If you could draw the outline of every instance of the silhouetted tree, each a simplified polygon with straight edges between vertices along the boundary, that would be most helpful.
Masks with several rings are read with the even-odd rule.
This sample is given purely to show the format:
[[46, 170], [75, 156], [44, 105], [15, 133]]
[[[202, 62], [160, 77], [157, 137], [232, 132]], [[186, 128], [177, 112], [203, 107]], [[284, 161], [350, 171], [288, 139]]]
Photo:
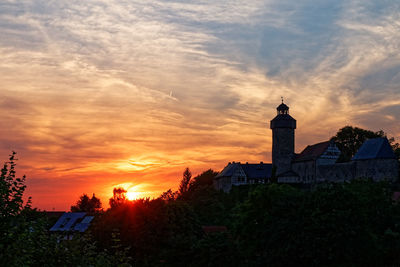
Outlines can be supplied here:
[[[22, 178], [16, 177], [16, 173], [15, 169], [16, 163], [16, 152], [13, 151], [9, 158], [9, 162], [6, 162], [4, 165], [0, 175], [0, 221], [2, 221], [6, 218], [17, 215], [25, 208], [23, 204], [23, 194], [26, 188], [25, 181], [25, 176], [22, 176]], [[26, 207], [30, 207], [30, 199], [29, 197]]]
[[190, 168], [186, 168], [183, 174], [183, 177], [180, 183], [179, 190], [179, 195], [182, 196], [188, 191], [192, 175], [189, 169]]
[[172, 201], [176, 199], [178, 192], [176, 191], [174, 192], [170, 189], [168, 189], [168, 190], [164, 192], [160, 195], [159, 199], [169, 202], [170, 201]]
[[203, 187], [212, 187], [213, 185], [213, 181], [218, 172], [214, 172], [212, 169], [208, 169], [210, 170], [205, 171], [192, 179], [189, 185], [188, 191], [195, 191], [200, 188]]
[[396, 140], [392, 137], [388, 139], [389, 143], [390, 143], [395, 154], [400, 161], [400, 144], [397, 142], [394, 141]]
[[71, 240], [65, 242], [56, 234], [49, 235], [48, 230], [50, 226], [44, 213], [31, 208], [30, 203], [30, 197], [24, 206], [23, 195], [26, 187], [25, 182], [25, 176], [19, 179], [16, 175], [16, 153], [14, 152], [10, 156], [9, 161], [5, 163], [0, 175], [0, 266], [55, 266], [59, 265], [70, 266], [132, 266], [128, 263], [132, 260], [122, 251], [115, 251], [111, 254], [107, 250], [99, 251], [93, 241], [89, 236], [81, 235], [76, 236]]
[[23, 243], [22, 237], [25, 237], [28, 241], [31, 235], [26, 227], [29, 226], [24, 211], [30, 208], [30, 199], [27, 205], [24, 206], [23, 199], [23, 194], [26, 188], [25, 181], [25, 175], [21, 178], [17, 177], [15, 168], [16, 164], [16, 153], [12, 152], [7, 163], [6, 162], [1, 170], [0, 177], [0, 266], [17, 266], [19, 260], [24, 259], [22, 251]]
[[126, 192], [127, 192], [124, 188], [120, 187], [113, 189], [113, 197], [109, 199], [109, 204], [111, 208], [114, 208], [126, 202], [127, 201]]
[[74, 212], [86, 212], [93, 213], [101, 211], [102, 207], [101, 202], [99, 198], [95, 197], [95, 195], [93, 192], [92, 198], [89, 198], [87, 194], [83, 194], [74, 206], [71, 206], [71, 211]]

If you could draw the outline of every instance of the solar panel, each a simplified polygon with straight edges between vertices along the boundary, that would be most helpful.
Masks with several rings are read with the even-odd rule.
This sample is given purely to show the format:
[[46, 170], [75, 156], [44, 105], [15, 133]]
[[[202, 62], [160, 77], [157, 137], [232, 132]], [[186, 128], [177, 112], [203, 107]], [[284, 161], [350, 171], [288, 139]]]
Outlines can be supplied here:
[[69, 231], [73, 230], [73, 225], [77, 223], [78, 220], [86, 216], [86, 212], [67, 212], [62, 215], [55, 224], [50, 230], [51, 231]]
[[84, 217], [84, 219], [80, 222], [82, 223], [89, 224], [94, 218], [94, 216], [88, 216]]
[[81, 232], [83, 232], [87, 230], [90, 225], [90, 222], [93, 220], [94, 216], [87, 216], [82, 220], [83, 221], [75, 225], [74, 230]]

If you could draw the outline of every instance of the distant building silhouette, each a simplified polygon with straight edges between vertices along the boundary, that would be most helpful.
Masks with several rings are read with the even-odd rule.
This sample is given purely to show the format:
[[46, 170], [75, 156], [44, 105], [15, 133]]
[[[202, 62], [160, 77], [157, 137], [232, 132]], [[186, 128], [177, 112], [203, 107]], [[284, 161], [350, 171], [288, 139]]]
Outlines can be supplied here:
[[272, 148], [272, 163], [246, 164], [238, 162], [231, 162], [214, 178], [214, 186], [219, 190], [230, 191], [231, 187], [244, 184], [267, 183], [274, 181], [279, 183], [302, 184], [312, 184], [326, 182], [342, 182], [351, 180], [357, 178], [370, 178], [376, 181], [384, 180], [395, 181], [398, 179], [398, 161], [387, 139], [388, 138], [376, 138], [365, 141], [351, 161], [343, 163], [337, 163], [341, 152], [333, 141], [327, 141], [307, 146], [300, 154], [294, 153], [295, 139], [296, 120], [289, 115], [289, 107], [282, 102], [277, 108], [277, 114], [275, 118], [271, 120], [270, 125], [272, 132], [273, 141]]

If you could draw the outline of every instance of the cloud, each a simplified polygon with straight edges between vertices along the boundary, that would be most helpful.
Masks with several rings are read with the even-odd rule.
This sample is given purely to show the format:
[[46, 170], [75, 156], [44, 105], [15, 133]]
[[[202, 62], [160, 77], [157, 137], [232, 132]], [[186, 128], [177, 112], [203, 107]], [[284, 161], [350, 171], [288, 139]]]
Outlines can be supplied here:
[[[152, 190], [159, 192], [177, 185], [183, 170], [187, 165], [197, 172], [210, 168], [220, 169], [229, 161], [270, 161], [271, 135], [267, 124], [275, 115], [275, 108], [283, 95], [290, 108], [291, 113], [298, 121], [296, 145], [297, 152], [309, 144], [325, 140], [346, 124], [352, 124], [375, 130], [381, 129], [400, 139], [400, 131], [394, 122], [398, 117], [398, 93], [400, 59], [397, 52], [400, 44], [398, 3], [363, 1], [247, 1], [149, 1], [99, 0], [86, 2], [78, 1], [19, 1], [5, 0], [0, 3], [0, 125], [0, 152], [6, 156], [12, 148], [19, 153], [24, 170], [32, 179], [33, 192], [40, 197], [46, 187], [48, 199], [57, 192], [49, 189], [61, 185], [78, 195], [94, 184], [106, 201], [110, 192], [104, 192], [115, 184], [128, 182], [134, 176], [138, 183], [157, 184]], [[73, 203], [59, 203], [61, 208]]]

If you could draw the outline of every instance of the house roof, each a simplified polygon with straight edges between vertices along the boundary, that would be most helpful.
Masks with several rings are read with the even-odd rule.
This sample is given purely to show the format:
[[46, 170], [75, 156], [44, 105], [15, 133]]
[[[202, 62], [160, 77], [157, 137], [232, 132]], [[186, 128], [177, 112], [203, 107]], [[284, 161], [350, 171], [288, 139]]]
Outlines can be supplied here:
[[396, 157], [387, 139], [388, 138], [380, 137], [379, 138], [375, 138], [366, 140], [352, 159], [353, 160], [377, 159], [395, 159]]
[[57, 219], [61, 217], [65, 212], [66, 211], [44, 211], [44, 213], [47, 217], [49, 219], [55, 219], [53, 218]]
[[229, 162], [227, 166], [216, 176], [216, 178], [223, 177], [227, 177], [232, 176], [236, 169], [237, 168], [240, 166], [240, 163], [238, 163], [232, 162], [234, 163]]
[[251, 164], [247, 163], [245, 164], [241, 164], [241, 166], [246, 175], [248, 179], [249, 179], [270, 178], [272, 174], [272, 164], [258, 163], [260, 164]]
[[223, 177], [229, 177], [233, 175], [237, 168], [242, 168], [248, 179], [270, 178], [272, 174], [272, 164], [267, 163], [269, 164], [263, 163], [262, 162], [258, 164], [254, 164], [244, 163], [246, 164], [238, 163], [229, 163], [216, 177], [216, 178]]
[[302, 161], [315, 160], [325, 152], [329, 146], [330, 142], [331, 141], [325, 141], [327, 142], [323, 142], [312, 145], [307, 146], [301, 153], [296, 155], [294, 161], [297, 162]]

